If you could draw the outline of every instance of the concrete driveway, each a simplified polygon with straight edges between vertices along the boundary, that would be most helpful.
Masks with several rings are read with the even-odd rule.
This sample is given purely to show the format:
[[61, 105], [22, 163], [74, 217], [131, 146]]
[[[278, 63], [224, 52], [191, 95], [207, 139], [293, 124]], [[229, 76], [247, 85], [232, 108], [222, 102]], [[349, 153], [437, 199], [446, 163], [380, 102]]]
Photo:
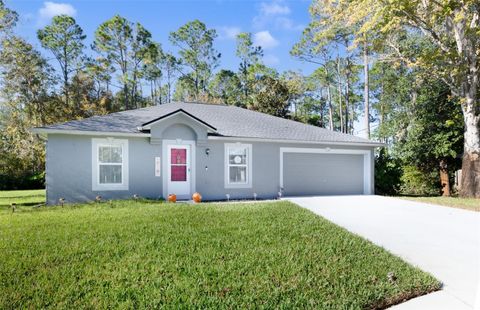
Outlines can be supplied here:
[[476, 212], [408, 201], [400, 199], [378, 196], [325, 196], [323, 197], [293, 197], [284, 199], [293, 202], [363, 237], [401, 257], [406, 261], [430, 273], [443, 282], [444, 287], [442, 291], [423, 296], [394, 307], [396, 309], [480, 309], [480, 289], [479, 285], [480, 275], [480, 213]]

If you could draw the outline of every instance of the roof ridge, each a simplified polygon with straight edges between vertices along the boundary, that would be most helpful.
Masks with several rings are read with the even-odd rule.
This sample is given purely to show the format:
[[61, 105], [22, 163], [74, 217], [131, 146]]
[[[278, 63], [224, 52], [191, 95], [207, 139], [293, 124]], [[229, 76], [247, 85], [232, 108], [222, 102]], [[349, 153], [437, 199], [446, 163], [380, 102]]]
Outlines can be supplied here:
[[217, 106], [227, 106], [225, 107], [231, 106], [224, 103], [212, 103], [196, 101], [172, 101], [174, 102], [166, 103], [167, 104], [185, 104], [200, 105]]

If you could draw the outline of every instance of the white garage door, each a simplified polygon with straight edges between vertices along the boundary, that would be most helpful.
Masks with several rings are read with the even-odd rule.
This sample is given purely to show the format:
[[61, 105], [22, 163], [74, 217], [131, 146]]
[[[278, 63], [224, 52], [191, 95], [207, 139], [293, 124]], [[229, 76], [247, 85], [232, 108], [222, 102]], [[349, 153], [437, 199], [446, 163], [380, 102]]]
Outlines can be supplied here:
[[368, 154], [357, 153], [357, 154], [315, 152], [310, 149], [306, 152], [292, 150], [281, 152], [283, 169], [281, 176], [283, 183], [283, 192], [285, 196], [322, 195], [337, 195], [370, 194], [370, 166]]

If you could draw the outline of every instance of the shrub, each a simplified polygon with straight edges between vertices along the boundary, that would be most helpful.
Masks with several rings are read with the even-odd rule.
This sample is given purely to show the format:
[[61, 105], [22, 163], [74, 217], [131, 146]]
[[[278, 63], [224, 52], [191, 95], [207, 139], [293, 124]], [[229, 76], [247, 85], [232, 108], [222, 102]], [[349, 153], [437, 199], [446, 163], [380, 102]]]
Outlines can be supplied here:
[[440, 194], [441, 190], [439, 182], [439, 175], [438, 171], [426, 172], [423, 171], [414, 166], [403, 166], [403, 173], [401, 177], [402, 186], [400, 192], [405, 195], [420, 196], [435, 196]]
[[45, 188], [45, 172], [39, 172], [41, 173], [26, 174], [15, 176], [3, 174], [0, 174], [0, 190], [20, 190], [37, 189], [41, 189]]
[[382, 149], [375, 158], [375, 193], [382, 195], [395, 195], [399, 193], [402, 183], [401, 179], [402, 173], [402, 169], [400, 164], [398, 160], [388, 155], [386, 150]]

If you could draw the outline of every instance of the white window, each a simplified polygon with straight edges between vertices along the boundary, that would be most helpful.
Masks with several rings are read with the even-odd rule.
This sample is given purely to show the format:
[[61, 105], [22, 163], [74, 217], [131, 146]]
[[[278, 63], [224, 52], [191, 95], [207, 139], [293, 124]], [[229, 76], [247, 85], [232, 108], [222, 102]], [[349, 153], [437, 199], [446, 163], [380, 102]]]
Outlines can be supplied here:
[[252, 188], [252, 148], [251, 144], [227, 143], [225, 146], [225, 188]]
[[128, 140], [107, 138], [108, 139], [100, 139], [94, 138], [92, 141], [92, 190], [98, 191], [103, 190], [128, 190]]

